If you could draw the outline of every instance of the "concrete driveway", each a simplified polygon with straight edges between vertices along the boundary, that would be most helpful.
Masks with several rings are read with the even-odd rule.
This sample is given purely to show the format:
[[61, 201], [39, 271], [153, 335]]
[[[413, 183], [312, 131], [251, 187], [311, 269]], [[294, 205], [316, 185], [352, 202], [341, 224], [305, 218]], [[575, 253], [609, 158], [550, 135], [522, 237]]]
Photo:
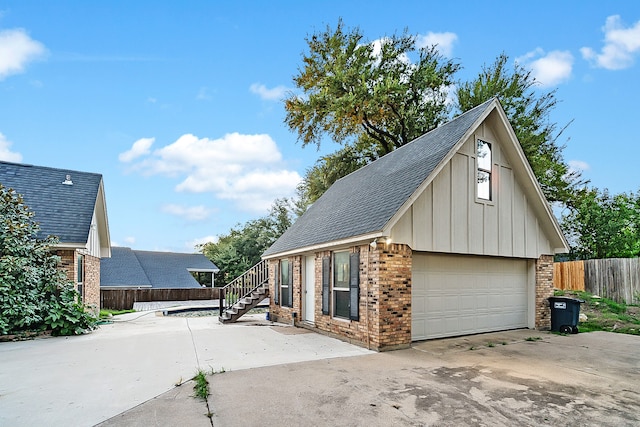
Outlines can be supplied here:
[[[87, 336], [0, 344], [0, 426], [42, 425], [113, 426], [311, 426], [526, 425], [600, 425], [623, 426], [640, 425], [640, 337], [607, 333], [585, 333], [566, 337], [538, 331], [522, 330], [416, 343], [411, 349], [385, 353], [374, 353], [303, 329], [267, 324], [263, 315], [251, 317], [235, 325], [219, 325], [213, 317], [193, 318], [158, 317], [136, 313], [125, 317], [127, 321], [105, 326]], [[194, 376], [197, 368], [227, 372], [210, 375], [211, 395], [207, 402], [193, 398], [193, 383], [183, 381]]]
[[[174, 387], [193, 377], [198, 370], [233, 371], [255, 367], [330, 358], [369, 354], [367, 350], [333, 339], [285, 326], [273, 326], [264, 320], [265, 314], [245, 316], [242, 321], [231, 325], [220, 325], [215, 317], [170, 317], [156, 316], [154, 312], [119, 315], [116, 323], [101, 326], [98, 330], [84, 336], [38, 339], [30, 341], [0, 343], [0, 426], [92, 426], [117, 415], [168, 391], [184, 393], [183, 405], [195, 405], [196, 409], [181, 416], [179, 425], [194, 425], [201, 420], [209, 421], [198, 409], [199, 403], [192, 398], [193, 389], [188, 386]], [[143, 425], [154, 425], [147, 419]], [[193, 423], [188, 421], [190, 415], [194, 417]]]
[[363, 356], [357, 358], [324, 360], [226, 373], [210, 377], [213, 392], [208, 401], [213, 426], [431, 426], [435, 425], [506, 426], [573, 426], [636, 426], [640, 424], [640, 337], [601, 332], [564, 336], [528, 330], [513, 331], [417, 343], [411, 349]]

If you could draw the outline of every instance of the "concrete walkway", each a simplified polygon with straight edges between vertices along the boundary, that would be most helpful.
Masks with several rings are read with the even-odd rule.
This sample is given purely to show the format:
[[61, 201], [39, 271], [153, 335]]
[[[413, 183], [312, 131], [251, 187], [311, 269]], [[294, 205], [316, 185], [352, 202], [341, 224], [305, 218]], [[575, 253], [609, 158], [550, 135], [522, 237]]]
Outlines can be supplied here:
[[[93, 426], [167, 392], [181, 396], [166, 399], [195, 405], [194, 417], [210, 425], [202, 413], [202, 404], [192, 398], [193, 388], [189, 383], [176, 387], [192, 378], [200, 368], [205, 371], [230, 371], [304, 361], [369, 354], [367, 350], [330, 338], [303, 330], [267, 322], [264, 314], [245, 316], [238, 324], [220, 325], [215, 317], [186, 317], [158, 316], [153, 312], [118, 315], [114, 323], [101, 326], [98, 330], [84, 336], [39, 339], [28, 341], [0, 343], [0, 426]], [[154, 425], [152, 412], [139, 425]], [[164, 403], [160, 409], [169, 411], [170, 405]]]

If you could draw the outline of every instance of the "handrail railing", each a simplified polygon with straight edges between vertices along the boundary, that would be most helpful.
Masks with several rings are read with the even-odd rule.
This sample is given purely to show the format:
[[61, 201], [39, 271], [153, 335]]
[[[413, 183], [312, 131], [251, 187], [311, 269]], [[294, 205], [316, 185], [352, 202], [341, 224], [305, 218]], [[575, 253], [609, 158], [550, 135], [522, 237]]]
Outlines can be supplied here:
[[220, 289], [219, 301], [220, 315], [227, 309], [235, 304], [239, 300], [249, 295], [252, 291], [261, 286], [268, 281], [269, 272], [268, 269], [268, 261], [262, 260], [244, 273], [225, 286]]

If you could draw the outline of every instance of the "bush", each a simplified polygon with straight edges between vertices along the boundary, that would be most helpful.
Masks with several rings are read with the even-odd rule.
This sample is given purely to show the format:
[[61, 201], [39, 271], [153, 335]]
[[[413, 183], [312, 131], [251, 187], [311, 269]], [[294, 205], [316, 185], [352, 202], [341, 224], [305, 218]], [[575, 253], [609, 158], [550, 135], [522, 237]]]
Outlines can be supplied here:
[[57, 269], [60, 259], [52, 251], [58, 240], [50, 236], [44, 239], [37, 238], [39, 226], [33, 219], [34, 214], [25, 204], [23, 198], [12, 189], [7, 189], [0, 183], [0, 334], [18, 334], [28, 331], [38, 331], [49, 329], [56, 335], [69, 335], [78, 334], [95, 327], [96, 319], [79, 302], [79, 296], [65, 274]]

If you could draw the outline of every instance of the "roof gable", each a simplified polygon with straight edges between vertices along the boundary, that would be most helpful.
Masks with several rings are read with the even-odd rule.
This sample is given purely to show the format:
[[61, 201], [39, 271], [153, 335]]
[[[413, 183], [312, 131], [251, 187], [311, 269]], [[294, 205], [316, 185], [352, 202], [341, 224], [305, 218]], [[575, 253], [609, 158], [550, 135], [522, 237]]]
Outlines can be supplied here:
[[[60, 243], [79, 244], [87, 244], [91, 223], [98, 199], [98, 193], [102, 185], [102, 175], [93, 173], [5, 162], [0, 161], [0, 182], [6, 187], [11, 188], [23, 196], [26, 204], [35, 214], [34, 218], [40, 225], [39, 239], [51, 235], [58, 236]], [[105, 214], [107, 209], [102, 209]]]
[[358, 236], [364, 236], [381, 231], [407, 201], [452, 151], [456, 146], [480, 120], [486, 116], [496, 100], [490, 100], [468, 111], [454, 119], [343, 178], [332, 185], [262, 256], [268, 257], [277, 254]]

